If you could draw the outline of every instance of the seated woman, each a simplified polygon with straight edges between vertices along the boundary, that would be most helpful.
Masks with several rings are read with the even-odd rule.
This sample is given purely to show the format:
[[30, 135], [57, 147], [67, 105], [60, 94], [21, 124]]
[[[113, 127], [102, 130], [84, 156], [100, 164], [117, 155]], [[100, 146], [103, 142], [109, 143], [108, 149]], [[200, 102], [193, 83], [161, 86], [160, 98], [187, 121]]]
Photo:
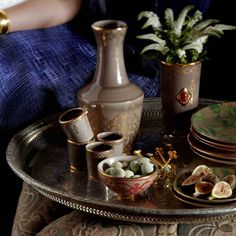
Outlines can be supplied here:
[[[1, 158], [4, 162], [1, 173], [8, 179], [7, 183], [13, 190], [10, 195], [4, 195], [4, 204], [6, 203], [14, 209], [14, 204], [19, 191], [15, 184], [19, 181], [8, 167], [4, 158], [7, 144], [14, 133], [31, 122], [47, 115], [77, 105], [76, 93], [81, 86], [90, 81], [93, 75], [96, 64], [96, 47], [90, 26], [95, 20], [114, 18], [125, 21], [129, 27], [125, 43], [125, 56], [126, 68], [130, 79], [144, 90], [145, 97], [159, 96], [159, 88], [158, 69], [157, 65], [150, 62], [141, 57], [139, 53], [139, 44], [136, 39], [137, 32], [136, 19], [139, 12], [143, 10], [151, 10], [161, 14], [166, 7], [171, 7], [177, 11], [187, 4], [194, 3], [200, 10], [205, 11], [210, 1], [178, 0], [168, 1], [155, 0], [151, 1], [133, 0], [128, 1], [84, 0], [52, 0], [48, 1], [34, 0], [26, 0], [18, 4], [4, 9], [0, 13], [0, 68], [0, 133], [1, 139], [0, 152]], [[13, 235], [26, 235], [25, 232], [14, 231]], [[14, 211], [5, 213], [6, 217], [14, 215]], [[14, 230], [20, 229], [15, 226]], [[29, 189], [28, 193], [33, 195]], [[9, 227], [9, 223], [4, 225]]]

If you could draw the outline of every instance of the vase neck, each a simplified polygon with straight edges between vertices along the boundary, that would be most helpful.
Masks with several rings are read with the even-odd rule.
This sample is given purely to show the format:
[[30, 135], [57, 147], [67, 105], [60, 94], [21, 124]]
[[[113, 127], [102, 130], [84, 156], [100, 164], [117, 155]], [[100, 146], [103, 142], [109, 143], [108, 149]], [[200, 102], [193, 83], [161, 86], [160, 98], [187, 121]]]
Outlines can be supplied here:
[[99, 26], [97, 22], [97, 24], [92, 26], [96, 40], [97, 46], [97, 60], [96, 69], [94, 77], [94, 81], [104, 87], [122, 86], [129, 83], [125, 67], [123, 51], [125, 34], [126, 34], [127, 28], [126, 24], [124, 22], [116, 21], [112, 21], [106, 20], [108, 21], [101, 21]]

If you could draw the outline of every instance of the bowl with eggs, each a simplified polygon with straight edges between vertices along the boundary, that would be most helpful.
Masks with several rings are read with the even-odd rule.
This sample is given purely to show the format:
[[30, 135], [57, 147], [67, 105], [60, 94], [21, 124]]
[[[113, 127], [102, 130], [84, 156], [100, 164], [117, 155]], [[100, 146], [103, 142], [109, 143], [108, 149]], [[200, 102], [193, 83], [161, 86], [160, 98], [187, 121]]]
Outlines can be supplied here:
[[114, 192], [118, 194], [118, 198], [122, 199], [125, 198], [133, 198], [137, 195], [142, 195], [154, 182], [158, 175], [158, 165], [148, 158], [144, 157], [129, 155], [122, 155], [120, 156], [116, 156], [107, 158], [100, 162], [97, 167], [100, 180], [110, 189]]

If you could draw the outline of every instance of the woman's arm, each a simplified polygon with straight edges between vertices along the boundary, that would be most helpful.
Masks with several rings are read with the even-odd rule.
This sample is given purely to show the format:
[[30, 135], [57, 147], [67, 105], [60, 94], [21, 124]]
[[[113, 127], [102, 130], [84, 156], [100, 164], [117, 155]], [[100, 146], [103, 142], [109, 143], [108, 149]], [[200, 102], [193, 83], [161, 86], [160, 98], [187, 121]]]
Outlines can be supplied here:
[[23, 30], [35, 29], [40, 28], [46, 28], [65, 23], [72, 19], [80, 10], [82, 0], [28, 0], [23, 2], [9, 8], [4, 9], [5, 13], [6, 13], [10, 20], [10, 27], [9, 32], [13, 32]]

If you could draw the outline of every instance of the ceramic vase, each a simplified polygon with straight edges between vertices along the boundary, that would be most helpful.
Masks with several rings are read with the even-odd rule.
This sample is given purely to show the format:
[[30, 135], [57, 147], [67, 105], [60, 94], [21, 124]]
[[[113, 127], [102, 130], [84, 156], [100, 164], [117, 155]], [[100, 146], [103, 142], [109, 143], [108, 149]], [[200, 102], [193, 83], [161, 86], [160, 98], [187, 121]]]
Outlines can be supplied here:
[[124, 41], [127, 30], [126, 22], [114, 20], [104, 20], [93, 23], [92, 25], [92, 29], [94, 33], [97, 45], [97, 58], [95, 74], [92, 81], [80, 89], [77, 94], [79, 106], [86, 106], [88, 110], [88, 116], [94, 133], [97, 134], [104, 131], [118, 131], [122, 133], [124, 137], [124, 152], [130, 152], [132, 149], [139, 129], [143, 105], [144, 94], [142, 90], [128, 79], [124, 61], [123, 48]]
[[164, 129], [162, 130], [162, 134], [171, 137], [176, 137], [185, 136], [189, 132], [191, 116], [196, 110], [198, 106], [199, 98], [199, 94], [201, 71], [201, 61], [188, 64], [173, 64], [164, 62], [160, 62], [160, 92], [162, 107]]

